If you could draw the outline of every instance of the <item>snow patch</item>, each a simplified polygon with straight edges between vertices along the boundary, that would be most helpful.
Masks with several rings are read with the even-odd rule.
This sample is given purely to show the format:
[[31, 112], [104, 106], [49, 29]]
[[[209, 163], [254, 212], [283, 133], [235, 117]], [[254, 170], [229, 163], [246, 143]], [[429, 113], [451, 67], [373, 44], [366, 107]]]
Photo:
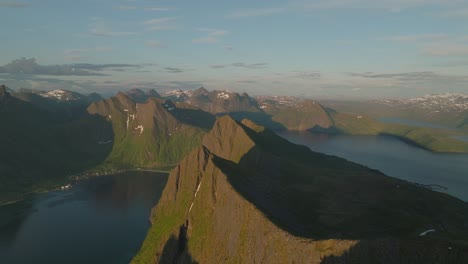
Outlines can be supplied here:
[[143, 133], [144, 129], [145, 128], [141, 125], [139, 125], [134, 129], [136, 130], [140, 129], [140, 134], [138, 135], [141, 135]]
[[201, 182], [201, 179], [197, 187], [193, 200], [189, 209], [189, 213], [190, 212], [193, 206], [194, 202], [199, 190], [200, 190], [202, 180]]
[[434, 229], [430, 229], [428, 230], [423, 232], [418, 236], [424, 236], [428, 233], [437, 231]]
[[126, 127], [127, 131], [129, 126], [130, 117], [131, 116], [127, 115]]
[[230, 98], [230, 95], [229, 94], [224, 92], [219, 92], [221, 93], [218, 93], [217, 97], [221, 99], [225, 99], [225, 100]]

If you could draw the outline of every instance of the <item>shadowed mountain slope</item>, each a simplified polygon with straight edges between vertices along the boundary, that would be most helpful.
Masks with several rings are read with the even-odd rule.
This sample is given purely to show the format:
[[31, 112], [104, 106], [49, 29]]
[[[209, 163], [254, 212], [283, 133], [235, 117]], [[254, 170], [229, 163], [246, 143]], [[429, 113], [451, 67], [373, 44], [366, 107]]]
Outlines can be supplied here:
[[[459, 262], [467, 257], [468, 217], [468, 206], [461, 201], [444, 194], [434, 192], [388, 176], [342, 159], [312, 152], [308, 148], [290, 143], [264, 128], [248, 120], [239, 123], [226, 116], [218, 119], [210, 133], [205, 136], [200, 147], [192, 151], [171, 173], [161, 199], [151, 215], [153, 224], [139, 253], [134, 259], [134, 263], [300, 263], [340, 263], [343, 259], [357, 263], [407, 263], [412, 260], [418, 260], [412, 263], [428, 263], [421, 260], [448, 260], [446, 252], [449, 245], [456, 255], [451, 258]], [[417, 236], [428, 229], [437, 230], [424, 237]], [[421, 259], [421, 254], [429, 254]]]
[[109, 147], [98, 143], [104, 135], [112, 138], [112, 131], [110, 126], [103, 118], [86, 114], [79, 114], [65, 117], [56, 109], [49, 110], [19, 99], [9, 94], [4, 86], [0, 86], [0, 120], [1, 124], [0, 135], [0, 201], [16, 199], [27, 192], [46, 189], [58, 183], [68, 175], [88, 169], [102, 162], [110, 151]]

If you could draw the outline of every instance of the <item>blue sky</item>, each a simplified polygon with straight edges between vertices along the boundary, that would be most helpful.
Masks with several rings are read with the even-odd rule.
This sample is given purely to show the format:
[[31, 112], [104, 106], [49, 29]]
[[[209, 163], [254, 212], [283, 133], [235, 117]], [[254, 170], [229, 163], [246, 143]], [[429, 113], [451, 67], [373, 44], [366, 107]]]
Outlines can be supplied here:
[[18, 58], [35, 58], [38, 65], [56, 65], [87, 64], [81, 68], [93, 74], [53, 73], [43, 70], [36, 70], [27, 75], [10, 70], [0, 69], [0, 80], [12, 88], [29, 87], [46, 90], [60, 88], [89, 92], [113, 93], [117, 90], [135, 88], [153, 88], [164, 90], [176, 88], [191, 89], [202, 85], [209, 89], [227, 89], [255, 94], [282, 94], [320, 98], [353, 98], [406, 97], [449, 92], [468, 93], [468, 0], [344, 0], [238, 1], [90, 0], [72, 1], [66, 0], [0, 1], [0, 25], [3, 38], [0, 65], [6, 65]]

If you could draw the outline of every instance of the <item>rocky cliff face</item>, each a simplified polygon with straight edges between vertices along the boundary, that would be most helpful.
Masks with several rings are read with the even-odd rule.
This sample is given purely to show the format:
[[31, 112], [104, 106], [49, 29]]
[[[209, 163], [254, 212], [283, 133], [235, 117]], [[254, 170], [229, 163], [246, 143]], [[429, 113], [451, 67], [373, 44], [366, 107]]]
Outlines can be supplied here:
[[123, 93], [119, 93], [114, 97], [93, 104], [88, 107], [89, 114], [97, 114], [106, 118], [112, 123], [114, 135], [102, 143], [113, 144], [113, 150], [108, 159], [108, 163], [118, 166], [155, 166], [172, 164], [176, 163], [200, 142], [206, 128], [211, 126], [213, 117], [209, 114], [195, 109], [188, 108], [182, 104], [174, 104], [170, 101], [154, 98], [147, 99], [145, 103], [137, 103]]
[[[462, 202], [442, 194], [430, 191], [341, 159], [314, 153], [304, 147], [292, 144], [250, 121], [236, 122], [229, 117], [223, 117], [218, 119], [210, 133], [204, 137], [202, 145], [190, 153], [171, 173], [161, 199], [152, 214], [153, 225], [134, 263], [296, 263], [425, 263], [442, 259], [460, 261], [467, 257], [466, 244], [453, 242], [458, 239], [466, 239], [468, 232], [468, 206]], [[426, 237], [417, 237], [421, 232], [433, 228], [440, 231]]]

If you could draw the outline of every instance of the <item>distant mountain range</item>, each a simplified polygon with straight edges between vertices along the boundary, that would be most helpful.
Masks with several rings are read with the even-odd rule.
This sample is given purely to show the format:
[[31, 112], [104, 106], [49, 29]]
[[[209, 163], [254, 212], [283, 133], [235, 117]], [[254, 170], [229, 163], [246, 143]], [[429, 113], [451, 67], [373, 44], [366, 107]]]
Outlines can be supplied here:
[[[96, 169], [101, 170], [142, 167], [149, 168], [174, 166], [194, 148], [199, 145], [202, 139], [211, 128], [216, 117], [227, 114], [236, 120], [249, 119], [272, 130], [297, 130], [332, 133], [365, 134], [377, 135], [388, 134], [410, 141], [435, 151], [460, 152], [468, 151], [468, 145], [453, 138], [453, 134], [438, 131], [405, 126], [383, 124], [363, 114], [350, 114], [338, 107], [324, 107], [321, 103], [308, 99], [283, 96], [261, 96], [254, 98], [245, 93], [241, 94], [224, 90], [209, 91], [202, 87], [193, 91], [176, 90], [161, 95], [154, 90], [131, 89], [106, 99], [95, 93], [86, 95], [66, 90], [41, 91], [22, 89], [15, 91], [0, 85], [0, 115], [4, 129], [0, 133], [0, 137], [3, 143], [1, 154], [4, 155], [0, 165], [2, 176], [14, 195], [47, 183], [51, 177], [57, 177], [71, 174], [84, 169]], [[377, 108], [369, 108], [367, 104], [357, 104], [371, 114], [378, 114]], [[30, 164], [30, 168], [39, 167], [33, 171], [27, 170], [19, 171], [19, 164]], [[458, 118], [461, 128], [468, 127], [468, 114], [464, 119]], [[459, 104], [462, 97], [441, 96]], [[72, 164], [77, 157], [84, 162]], [[385, 105], [374, 102], [370, 105]], [[392, 112], [384, 108], [387, 114]], [[28, 151], [31, 147], [34, 151]]]
[[420, 121], [463, 129], [468, 129], [468, 95], [460, 94], [441, 94], [439, 95], [428, 95], [421, 97], [406, 99], [385, 99], [366, 101], [328, 101], [323, 103], [327, 106], [341, 112], [349, 112], [368, 115], [374, 118], [390, 117], [403, 118], [416, 121]]
[[452, 94], [448, 93], [446, 94], [432, 95], [428, 95], [421, 97], [406, 99], [397, 99], [377, 100], [371, 101], [379, 104], [387, 105], [393, 107], [400, 107], [404, 109], [418, 108], [425, 109], [429, 111], [440, 112], [440, 111], [445, 112], [455, 111], [462, 112], [468, 109], [468, 95], [458, 94]]

